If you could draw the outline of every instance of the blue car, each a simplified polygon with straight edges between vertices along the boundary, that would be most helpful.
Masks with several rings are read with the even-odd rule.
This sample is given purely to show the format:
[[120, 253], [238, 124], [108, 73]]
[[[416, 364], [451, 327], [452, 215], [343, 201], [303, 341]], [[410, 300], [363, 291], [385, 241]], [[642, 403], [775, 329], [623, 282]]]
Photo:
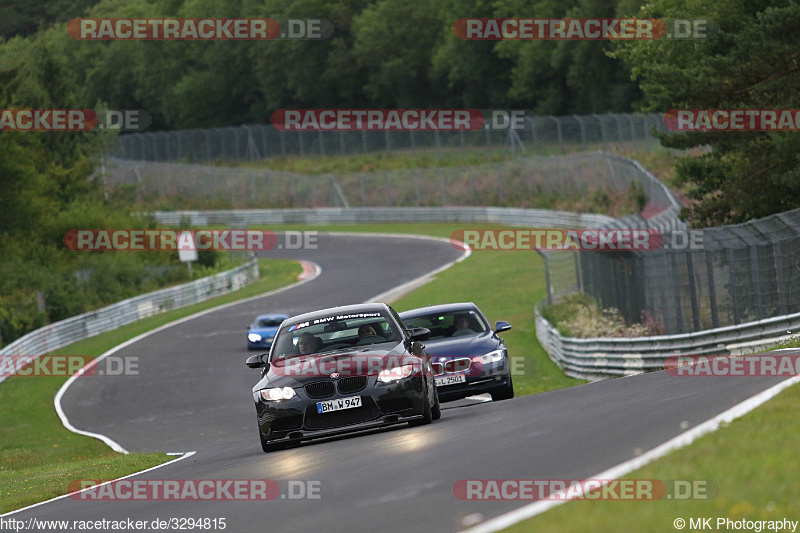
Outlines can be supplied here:
[[288, 318], [289, 314], [277, 313], [267, 314], [257, 316], [254, 321], [248, 328], [248, 349], [253, 350], [270, 350], [273, 340], [282, 322]]
[[512, 328], [507, 321], [498, 321], [493, 328], [474, 303], [454, 303], [409, 310], [399, 314], [406, 328], [427, 328], [431, 334], [422, 340], [433, 364], [435, 380], [440, 401], [450, 401], [478, 394], [489, 393], [494, 401], [513, 398], [514, 392], [507, 350], [503, 340], [497, 335]]

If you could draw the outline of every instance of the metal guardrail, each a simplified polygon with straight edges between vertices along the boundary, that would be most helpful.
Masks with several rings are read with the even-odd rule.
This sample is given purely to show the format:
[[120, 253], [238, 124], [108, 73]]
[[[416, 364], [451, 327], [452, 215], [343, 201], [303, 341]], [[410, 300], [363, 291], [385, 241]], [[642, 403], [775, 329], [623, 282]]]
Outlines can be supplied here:
[[[7, 356], [29, 356], [33, 358], [46, 354], [65, 346], [153, 315], [206, 300], [212, 297], [232, 292], [258, 279], [259, 271], [257, 259], [228, 271], [180, 285], [141, 295], [118, 302], [109, 306], [53, 323], [31, 332], [11, 343], [0, 350], [0, 368], [8, 368], [9, 361], [2, 360]], [[0, 373], [0, 383], [4, 380], [4, 376]]]
[[569, 376], [592, 381], [642, 373], [663, 368], [667, 358], [679, 356], [712, 355], [732, 356], [745, 354], [772, 347], [789, 338], [800, 328], [800, 313], [696, 332], [680, 334], [630, 338], [575, 338], [562, 336], [553, 325], [541, 316], [540, 305], [536, 306], [536, 333], [538, 339], [553, 361]]
[[537, 209], [490, 207], [417, 207], [413, 208], [395, 207], [364, 207], [366, 208], [266, 209], [214, 211], [159, 211], [152, 214], [158, 223], [177, 226], [182, 220], [194, 226], [223, 225], [234, 227], [257, 225], [305, 224], [310, 225], [379, 223], [416, 223], [425, 222], [494, 223], [518, 226], [562, 228], [589, 228], [612, 222], [613, 218], [604, 215]]

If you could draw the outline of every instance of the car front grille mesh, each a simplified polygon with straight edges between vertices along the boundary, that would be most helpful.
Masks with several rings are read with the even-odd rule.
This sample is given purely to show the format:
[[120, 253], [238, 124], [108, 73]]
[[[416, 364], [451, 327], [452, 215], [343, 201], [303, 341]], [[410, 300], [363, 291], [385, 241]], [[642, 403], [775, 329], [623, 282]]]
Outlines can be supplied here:
[[357, 376], [355, 377], [349, 377], [338, 379], [338, 389], [341, 394], [347, 394], [363, 390], [367, 385], [367, 376]]
[[334, 383], [330, 381], [324, 381], [322, 382], [316, 382], [305, 385], [304, 389], [307, 395], [311, 398], [315, 398], [315, 399], [328, 397], [333, 395], [335, 391]]

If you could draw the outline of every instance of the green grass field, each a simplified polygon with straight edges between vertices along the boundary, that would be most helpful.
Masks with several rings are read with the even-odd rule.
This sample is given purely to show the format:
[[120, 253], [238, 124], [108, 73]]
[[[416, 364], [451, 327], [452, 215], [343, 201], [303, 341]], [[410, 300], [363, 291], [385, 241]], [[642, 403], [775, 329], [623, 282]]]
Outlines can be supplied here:
[[747, 415], [677, 451], [638, 470], [623, 479], [684, 480], [706, 482], [713, 499], [641, 501], [572, 501], [507, 529], [519, 533], [531, 531], [564, 533], [592, 531], [596, 533], [637, 532], [675, 532], [673, 521], [679, 518], [685, 519], [685, 531], [689, 531], [690, 518], [713, 518], [711, 522], [715, 526], [718, 517], [734, 520], [800, 520], [800, 466], [797, 460], [797, 446], [800, 429], [797, 407], [800, 403], [800, 387], [794, 385]]
[[[173, 459], [161, 453], [123, 455], [113, 451], [101, 441], [73, 433], [64, 428], [54, 409], [53, 398], [68, 377], [27, 377], [13, 376], [0, 383], [0, 459], [0, 514], [66, 493], [69, 482], [76, 479], [111, 479], [121, 477]], [[142, 333], [182, 317], [225, 303], [260, 294], [295, 282], [301, 268], [296, 262], [281, 260], [260, 261], [261, 279], [233, 293], [217, 297], [204, 302], [151, 317], [57, 350], [58, 355], [99, 355], [119, 344]]]

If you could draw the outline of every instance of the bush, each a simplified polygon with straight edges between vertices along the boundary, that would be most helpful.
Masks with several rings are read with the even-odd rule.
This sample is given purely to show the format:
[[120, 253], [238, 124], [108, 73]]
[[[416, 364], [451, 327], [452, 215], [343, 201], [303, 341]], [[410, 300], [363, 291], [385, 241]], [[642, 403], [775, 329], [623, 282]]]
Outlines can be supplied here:
[[597, 337], [635, 337], [657, 335], [663, 333], [663, 328], [654, 320], [643, 314], [644, 324], [636, 323], [628, 325], [617, 309], [612, 308], [604, 309], [593, 299], [583, 294], [568, 296], [564, 301], [542, 308], [542, 316], [555, 326], [562, 335], [570, 337], [586, 338]]

